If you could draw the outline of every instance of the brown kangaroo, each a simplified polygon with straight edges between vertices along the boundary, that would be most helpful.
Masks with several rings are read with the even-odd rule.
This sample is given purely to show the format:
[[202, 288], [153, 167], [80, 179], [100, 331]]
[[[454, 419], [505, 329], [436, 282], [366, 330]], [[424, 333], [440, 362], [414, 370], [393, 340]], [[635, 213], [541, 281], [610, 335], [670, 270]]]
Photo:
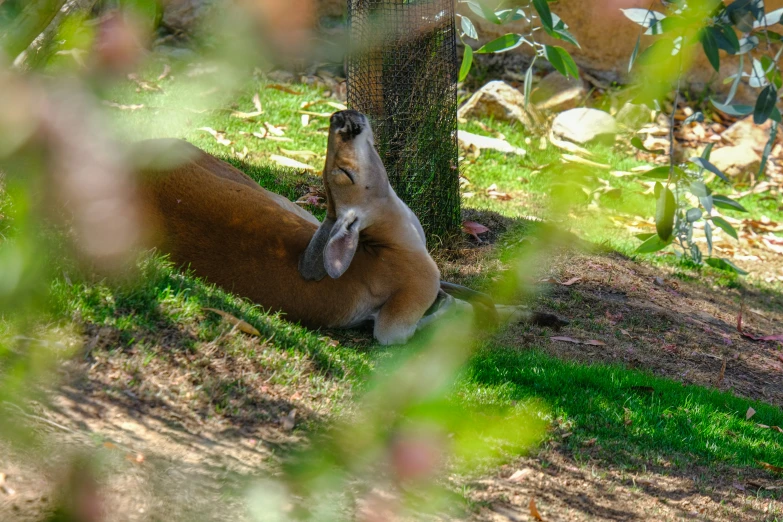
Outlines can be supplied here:
[[[463, 300], [475, 300], [492, 320], [498, 317], [491, 299], [469, 289], [440, 281], [439, 270], [427, 250], [423, 229], [413, 212], [398, 198], [389, 183], [384, 166], [374, 147], [372, 131], [365, 116], [351, 110], [334, 113], [331, 118], [326, 161], [323, 177], [327, 195], [327, 215], [323, 223], [282, 196], [265, 190], [242, 172], [181, 140], [157, 140], [140, 144], [148, 156], [153, 150], [151, 164], [158, 166], [144, 168], [141, 189], [146, 215], [157, 231], [157, 246], [178, 264], [190, 266], [198, 276], [256, 302], [268, 310], [283, 312], [288, 319], [310, 327], [349, 328], [370, 320], [374, 321], [374, 337], [382, 344], [406, 343], [417, 329], [434, 321]], [[526, 318], [517, 307], [504, 307], [502, 316]], [[423, 316], [441, 296], [435, 313]]]

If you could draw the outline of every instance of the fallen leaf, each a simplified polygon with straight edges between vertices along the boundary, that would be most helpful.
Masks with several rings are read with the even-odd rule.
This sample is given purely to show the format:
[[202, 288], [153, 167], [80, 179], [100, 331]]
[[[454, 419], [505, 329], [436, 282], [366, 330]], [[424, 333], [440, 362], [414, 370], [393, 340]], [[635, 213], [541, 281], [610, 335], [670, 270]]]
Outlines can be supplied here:
[[676, 345], [672, 344], [664, 344], [662, 347], [663, 350], [669, 353], [675, 354], [679, 353], [679, 351]]
[[296, 169], [303, 170], [312, 171], [316, 169], [309, 165], [287, 157], [273, 154], [270, 155], [270, 159], [279, 165]]
[[727, 362], [727, 361], [724, 357], [722, 364], [716, 383], [716, 387], [719, 387], [723, 380], [724, 379]]
[[783, 467], [777, 466], [761, 461], [757, 461], [761, 466], [767, 469], [776, 473], [780, 473], [783, 474]]
[[605, 342], [598, 340], [590, 340], [584, 341], [564, 336], [554, 336], [549, 338], [551, 339], [549, 340], [556, 341], [566, 342], [570, 343], [584, 345], [605, 346]]
[[301, 95], [302, 93], [294, 90], [286, 86], [278, 84], [270, 84], [265, 87], [268, 89], [272, 89], [294, 95]]
[[135, 73], [132, 73], [127, 76], [129, 80], [133, 81], [141, 90], [156, 92], [161, 92], [164, 90], [158, 86], [146, 81], [140, 79]]
[[126, 460], [134, 463], [139, 464], [143, 463], [145, 459], [144, 455], [140, 453], [135, 453], [137, 454], [126, 454], [125, 457]]
[[261, 335], [259, 331], [251, 325], [243, 320], [239, 319], [228, 313], [218, 309], [204, 307], [203, 310], [210, 311], [219, 315], [242, 332], [250, 335], [259, 336]]
[[582, 280], [582, 278], [580, 277], [574, 277], [566, 281], [561, 283], [562, 286], [571, 286]]
[[4, 473], [0, 473], [0, 491], [1, 489], [5, 495], [12, 496], [16, 494], [15, 490], [10, 487], [7, 483], [7, 475]]
[[268, 122], [264, 122], [264, 127], [268, 134], [275, 136], [280, 137], [284, 136], [285, 132], [284, 131], [284, 127], [279, 127], [272, 124]]
[[629, 337], [630, 338], [632, 338], [632, 336], [628, 330], [624, 329], [620, 329], [620, 332], [625, 335]]
[[171, 72], [171, 68], [169, 64], [164, 64], [164, 67], [162, 73], [158, 76], [157, 81], [161, 81], [169, 76], [170, 72]]
[[106, 441], [108, 442], [104, 442], [103, 445], [104, 448], [113, 450], [117, 449], [117, 447], [114, 443], [110, 442]]
[[576, 344], [582, 344], [582, 342], [581, 341], [570, 337], [560, 336], [554, 336], [550, 338], [553, 341], [558, 341], [571, 343]]
[[611, 325], [615, 325], [621, 321], [622, 321], [623, 317], [622, 313], [612, 314], [609, 310], [605, 310], [605, 315], [607, 320]]
[[295, 420], [297, 412], [297, 408], [293, 408], [286, 416], [281, 419], [281, 426], [284, 431], [291, 431], [295, 426]]
[[605, 346], [606, 344], [605, 342], [598, 340], [589, 340], [588, 341], [584, 341], [581, 343], [587, 345], [600, 346]]
[[462, 228], [463, 232], [473, 236], [480, 244], [482, 241], [478, 236], [478, 234], [482, 234], [490, 231], [490, 229], [485, 226], [475, 222], [471, 221], [464, 221], [462, 224]]
[[517, 470], [510, 476], [509, 476], [507, 480], [513, 482], [522, 482], [533, 473], [533, 470], [529, 468], [524, 468], [526, 469]]
[[[239, 159], [241, 160], [245, 160], [249, 153], [248, 148], [245, 146], [241, 152], [234, 151], [235, 156]], [[232, 150], [233, 152], [233, 147]]]
[[317, 112], [302, 110], [297, 111], [301, 114], [313, 117], [330, 118], [332, 114], [333, 113], [323, 112]]
[[305, 158], [309, 158], [318, 157], [317, 153], [307, 150], [290, 150], [282, 148], [279, 148], [280, 152], [281, 152], [290, 156], [297, 156]]
[[216, 140], [219, 144], [226, 146], [230, 146], [232, 142], [225, 137], [225, 133], [214, 129], [210, 127], [203, 127], [197, 129], [208, 133], [212, 135]]
[[136, 104], [126, 105], [108, 101], [103, 101], [103, 105], [125, 111], [135, 111], [144, 108], [144, 104]]
[[589, 447], [590, 447], [594, 446], [597, 442], [597, 438], [594, 437], [586, 440], [582, 442], [582, 446]]
[[566, 162], [582, 164], [591, 167], [607, 170], [611, 170], [611, 165], [594, 162], [572, 154], [562, 154], [561, 159]]
[[755, 410], [751, 407], [749, 407], [746, 413], [746, 420], [748, 420], [756, 414], [756, 410]]
[[532, 497], [529, 504], [530, 515], [537, 521], [542, 521], [544, 520], [541, 515], [537, 509], [535, 502], [535, 501]]

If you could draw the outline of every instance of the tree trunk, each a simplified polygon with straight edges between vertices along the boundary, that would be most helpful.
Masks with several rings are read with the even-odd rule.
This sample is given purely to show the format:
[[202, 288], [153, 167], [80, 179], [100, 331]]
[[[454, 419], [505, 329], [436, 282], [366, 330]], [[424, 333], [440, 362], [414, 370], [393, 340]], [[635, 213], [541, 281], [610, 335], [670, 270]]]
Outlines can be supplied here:
[[12, 61], [29, 46], [49, 25], [59, 12], [66, 0], [30, 0], [22, 10], [20, 14], [16, 16], [12, 24], [5, 28], [5, 34], [0, 37], [0, 47]]
[[62, 22], [69, 16], [75, 13], [82, 12], [90, 12], [98, 0], [67, 0], [50, 22], [34, 39], [24, 51], [15, 58], [14, 65], [17, 69], [24, 70], [34, 69], [43, 65], [49, 56], [50, 48], [53, 41]]

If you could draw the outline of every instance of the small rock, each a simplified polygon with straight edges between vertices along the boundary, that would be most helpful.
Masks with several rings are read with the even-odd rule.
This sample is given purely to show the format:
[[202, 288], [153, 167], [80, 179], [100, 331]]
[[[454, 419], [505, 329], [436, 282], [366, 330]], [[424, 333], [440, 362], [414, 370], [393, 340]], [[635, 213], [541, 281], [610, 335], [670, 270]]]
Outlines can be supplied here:
[[474, 134], [463, 130], [458, 130], [458, 140], [460, 147], [474, 153], [477, 157], [482, 149], [488, 149], [495, 150], [506, 153], [510, 153], [520, 155], [525, 155], [526, 151], [521, 148], [515, 147], [506, 141], [496, 138]]
[[[771, 119], [761, 125], [756, 125], [753, 121], [752, 115], [736, 122], [720, 134], [722, 138], [733, 145], [738, 145], [744, 143], [748, 144], [759, 153], [761, 153], [769, 139], [769, 135], [771, 124]], [[779, 133], [778, 137], [779, 141], [782, 137]]]
[[650, 108], [645, 105], [641, 104], [626, 103], [618, 112], [615, 117], [616, 120], [619, 125], [629, 130], [634, 131], [638, 130], [651, 121], [652, 112]]
[[618, 129], [615, 119], [606, 112], [590, 108], [577, 108], [559, 114], [553, 121], [552, 132], [557, 137], [576, 143], [583, 144], [593, 141], [604, 141], [613, 142]]
[[197, 53], [189, 49], [182, 47], [178, 47], [166, 45], [159, 45], [155, 47], [155, 53], [169, 58], [173, 60], [184, 62], [195, 62], [199, 59]]
[[710, 161], [719, 169], [729, 177], [749, 178], [753, 174], [757, 172], [760, 166], [761, 159], [760, 155], [749, 142], [742, 142], [737, 145], [724, 147], [713, 150], [710, 156]]
[[471, 97], [458, 111], [458, 119], [463, 122], [469, 118], [480, 118], [491, 117], [497, 120], [510, 121], [516, 121], [526, 128], [534, 128], [540, 126], [542, 119], [532, 105], [525, 108], [524, 95], [518, 90], [502, 81], [491, 81], [474, 93]]
[[565, 77], [558, 72], [551, 72], [543, 78], [531, 96], [531, 100], [539, 110], [559, 112], [577, 107], [582, 100], [586, 97], [587, 93], [584, 82], [580, 79], [569, 77]]
[[169, 0], [164, 3], [163, 18], [162, 20], [166, 27], [175, 32], [181, 32], [187, 34], [194, 34], [202, 23], [207, 20], [211, 10], [215, 8], [218, 3], [217, 0]]
[[297, 79], [295, 74], [289, 71], [284, 70], [280, 69], [276, 69], [267, 73], [266, 76], [268, 80], [278, 83], [285, 84], [294, 82]]

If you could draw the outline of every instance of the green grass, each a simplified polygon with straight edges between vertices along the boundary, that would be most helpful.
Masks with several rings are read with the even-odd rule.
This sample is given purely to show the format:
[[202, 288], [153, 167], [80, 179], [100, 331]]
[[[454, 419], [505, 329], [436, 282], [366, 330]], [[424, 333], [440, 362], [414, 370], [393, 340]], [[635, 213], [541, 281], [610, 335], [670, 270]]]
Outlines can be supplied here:
[[[776, 460], [776, 452], [783, 450], [779, 435], [744, 421], [744, 413], [751, 404], [758, 412], [756, 419], [767, 424], [783, 424], [783, 415], [779, 409], [698, 387], [687, 387], [633, 370], [602, 366], [589, 367], [563, 362], [534, 351], [524, 353], [489, 344], [476, 354], [454, 394], [476, 405], [490, 397], [500, 402], [537, 395], [552, 405], [557, 422], [570, 426], [574, 434], [568, 447], [579, 453], [581, 440], [597, 436], [607, 458], [625, 460], [629, 465], [643, 461], [651, 451], [656, 461], [674, 459], [684, 463], [705, 460], [752, 466], [756, 460]], [[554, 186], [573, 180], [595, 189], [603, 178], [622, 191], [622, 199], [602, 201], [605, 210], [651, 216], [655, 205], [651, 195], [643, 195], [644, 188], [634, 178], [613, 178], [608, 171], [561, 167], [559, 151], [550, 145], [539, 151], [537, 137], [526, 143], [527, 134], [504, 122], [484, 121], [485, 125], [505, 135], [511, 144], [529, 151], [524, 158], [483, 151], [479, 159], [463, 166], [462, 173], [469, 178], [478, 195], [467, 203], [471, 206], [496, 211], [513, 218], [544, 209]], [[212, 110], [178, 134], [213, 153], [226, 157], [230, 149], [218, 144], [212, 136], [192, 128], [205, 125], [224, 132], [236, 151], [246, 146], [257, 155], [241, 167], [264, 186], [291, 197], [295, 178], [269, 174], [263, 167], [267, 155], [281, 149], [310, 150], [323, 157], [325, 146], [325, 120], [318, 119], [302, 128], [298, 111], [301, 103], [322, 100], [323, 90], [297, 84], [290, 87], [300, 95], [267, 88], [265, 80], [252, 80], [246, 89], [228, 96], [235, 110], [252, 111], [252, 96], [258, 92], [265, 113], [255, 121], [234, 118], [226, 110]], [[601, 211], [575, 228], [587, 239], [630, 254], [638, 242], [628, 234], [618, 234]], [[165, 93], [135, 93], [130, 86], [112, 93], [114, 101], [162, 106], [169, 99], [183, 101], [175, 80]], [[628, 170], [642, 163], [629, 156], [620, 154], [607, 147], [595, 147], [593, 161], [609, 164], [613, 170]], [[247, 137], [264, 121], [287, 127], [286, 136], [294, 140], [290, 145]], [[482, 196], [480, 191], [494, 182], [502, 192], [522, 191], [530, 195], [531, 206], [498, 201]], [[339, 359], [364, 369], [373, 366], [374, 347], [365, 352], [340, 352]], [[517, 226], [501, 243], [497, 255], [503, 259], [515, 255], [512, 246], [530, 230]], [[147, 115], [144, 110], [118, 116], [123, 125], [147, 126], [160, 115]], [[270, 320], [254, 309], [249, 316], [236, 307], [229, 308], [259, 328]], [[628, 390], [633, 386], [651, 386], [657, 391], [653, 395]], [[315, 343], [304, 350], [322, 355], [331, 349], [319, 348]], [[487, 134], [477, 123], [468, 123], [465, 130]], [[329, 112], [331, 107], [323, 105], [308, 109]], [[765, 202], [764, 211], [778, 211]], [[352, 370], [351, 375], [363, 375], [363, 371]], [[147, 292], [148, 299], [159, 290]], [[276, 322], [273, 330], [286, 323]], [[295, 336], [306, 334], [300, 328]], [[171, 293], [157, 294], [162, 299]], [[745, 201], [751, 210], [754, 203]]]
[[[556, 432], [552, 438], [561, 440], [578, 461], [597, 457], [628, 470], [640, 470], [646, 466], [679, 468], [695, 465], [757, 466], [759, 461], [780, 465], [783, 452], [783, 437], [780, 433], [757, 427], [756, 423], [779, 426], [783, 421], [783, 411], [771, 405], [740, 399], [729, 394], [694, 386], [687, 386], [642, 372], [604, 365], [587, 366], [558, 360], [535, 350], [520, 351], [489, 343], [476, 353], [465, 372], [460, 392], [468, 401], [478, 401], [489, 394], [496, 400], [516, 401], [535, 397], [543, 400], [551, 406]], [[750, 405], [758, 412], [747, 422], [745, 415]], [[584, 444], [595, 437], [595, 446]], [[573, 434], [562, 439], [565, 432]]]
[[[758, 460], [783, 466], [783, 435], [756, 427], [755, 422], [783, 426], [783, 412], [778, 408], [695, 386], [687, 386], [621, 367], [564, 362], [533, 349], [521, 351], [489, 342], [476, 352], [454, 386], [453, 397], [471, 407], [508, 405], [525, 398], [540, 398], [550, 406], [554, 433], [577, 459], [599, 458], [624, 468], [639, 469], [647, 465], [680, 468], [695, 465], [758, 466]], [[390, 357], [389, 352], [372, 345], [359, 348], [334, 345], [324, 336], [287, 322], [174, 267], [163, 258], [152, 255], [140, 260], [136, 281], [99, 280], [70, 273], [70, 283], [61, 277], [52, 285], [53, 320], [78, 324], [87, 329], [107, 327], [119, 332], [119, 342], [108, 351], [140, 351], [142, 365], [152, 364], [167, 349], [197, 351], [225, 331], [225, 323], [216, 315], [202, 311], [206, 307], [221, 309], [255, 326], [270, 347], [284, 355], [276, 379], [279, 384], [307, 381], [315, 389], [331, 378], [360, 388], [381, 359]], [[326, 148], [325, 119], [319, 118], [303, 128], [298, 111], [302, 103], [323, 100], [323, 90], [302, 85], [291, 86], [299, 95], [267, 88], [267, 82], [255, 78], [239, 91], [223, 93], [209, 104], [193, 102], [202, 99], [201, 86], [188, 83], [177, 70], [173, 78], [162, 81], [163, 92], [136, 91], [131, 83], [106, 94], [108, 100], [125, 104], [144, 104], [146, 108], [129, 112], [106, 108], [117, 125], [117, 134], [127, 139], [181, 136], [207, 151], [234, 163], [264, 186], [294, 200], [314, 177], [270, 166], [269, 154], [281, 154], [281, 149], [314, 151], [316, 156], [308, 162], [318, 170]], [[625, 194], [621, 201], [609, 201], [605, 209], [651, 215], [654, 202], [635, 181], [613, 179], [604, 171], [586, 173], [575, 168], [568, 172], [558, 163], [559, 152], [550, 147], [538, 151], [536, 139], [526, 145], [525, 134], [505, 123], [487, 121], [490, 126], [504, 134], [513, 145], [526, 148], [529, 154], [521, 159], [484, 151], [475, 163], [465, 165], [463, 172], [478, 193], [494, 182], [501, 191], [526, 193], [529, 199], [509, 204], [478, 195], [467, 204], [517, 217], [544, 210], [554, 186], [580, 177], [589, 186], [597, 186], [596, 178], [609, 179]], [[635, 240], [608, 226], [602, 211], [592, 221], [578, 222], [575, 227], [585, 238], [628, 253], [636, 246]], [[615, 170], [628, 170], [638, 162], [605, 149], [596, 149], [595, 161], [609, 163]], [[285, 134], [293, 142], [279, 142], [252, 137], [265, 122], [286, 127]], [[258, 92], [265, 114], [253, 120], [234, 118], [226, 107], [247, 112], [253, 110], [252, 97]], [[525, 229], [516, 227], [505, 238], [495, 255], [508, 259]], [[768, 211], [771, 219], [780, 219], [772, 203], [745, 198], [747, 208]], [[210, 134], [195, 129], [204, 125], [225, 133], [232, 146], [220, 145]], [[167, 331], [177, 331], [176, 346], [155, 347]], [[305, 356], [317, 370], [303, 375], [296, 361]], [[252, 350], [246, 356], [267, 361], [245, 344], [237, 344], [237, 350]], [[750, 421], [744, 421], [744, 413], [750, 405], [759, 413]], [[329, 105], [312, 105], [309, 110], [330, 112]], [[487, 285], [491, 273], [475, 280], [479, 286]], [[246, 146], [250, 153], [243, 161], [236, 157]], [[473, 122], [466, 130], [486, 133]], [[584, 446], [585, 441], [596, 438], [595, 446]], [[573, 434], [563, 440], [563, 431]]]

